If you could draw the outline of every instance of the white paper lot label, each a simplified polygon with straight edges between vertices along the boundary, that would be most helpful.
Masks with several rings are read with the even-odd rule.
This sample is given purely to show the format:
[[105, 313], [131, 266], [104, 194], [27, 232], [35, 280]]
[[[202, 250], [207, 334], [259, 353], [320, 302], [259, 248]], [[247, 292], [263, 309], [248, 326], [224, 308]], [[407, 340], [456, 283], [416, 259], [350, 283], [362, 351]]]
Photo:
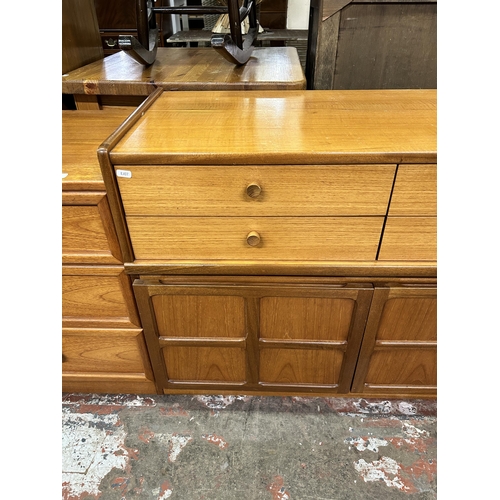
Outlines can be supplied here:
[[132, 176], [132, 172], [127, 170], [125, 170], [117, 169], [116, 172], [117, 177], [127, 178], [131, 178]]

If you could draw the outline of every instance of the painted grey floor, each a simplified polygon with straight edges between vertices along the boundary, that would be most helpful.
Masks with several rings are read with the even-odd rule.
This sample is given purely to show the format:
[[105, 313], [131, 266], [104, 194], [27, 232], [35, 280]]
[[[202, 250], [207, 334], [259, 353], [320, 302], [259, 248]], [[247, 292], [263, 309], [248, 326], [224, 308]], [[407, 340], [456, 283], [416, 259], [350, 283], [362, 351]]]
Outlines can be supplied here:
[[437, 498], [436, 402], [432, 400], [393, 400], [281, 397], [90, 395], [63, 394], [62, 408], [63, 450], [62, 499], [67, 500], [164, 500], [169, 499], [202, 500], [386, 500], [397, 499], [428, 500]]

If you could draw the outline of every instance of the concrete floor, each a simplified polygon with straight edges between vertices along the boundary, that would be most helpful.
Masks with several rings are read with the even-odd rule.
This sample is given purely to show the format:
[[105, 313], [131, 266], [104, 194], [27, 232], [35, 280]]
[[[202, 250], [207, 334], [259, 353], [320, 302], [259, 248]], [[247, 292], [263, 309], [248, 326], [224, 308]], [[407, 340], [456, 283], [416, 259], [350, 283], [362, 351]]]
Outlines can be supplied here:
[[437, 498], [436, 404], [434, 400], [390, 400], [282, 397], [88, 395], [64, 393], [62, 403], [63, 454], [62, 495], [63, 500], [164, 500], [168, 499], [199, 500], [384, 500], [399, 499], [424, 500]]

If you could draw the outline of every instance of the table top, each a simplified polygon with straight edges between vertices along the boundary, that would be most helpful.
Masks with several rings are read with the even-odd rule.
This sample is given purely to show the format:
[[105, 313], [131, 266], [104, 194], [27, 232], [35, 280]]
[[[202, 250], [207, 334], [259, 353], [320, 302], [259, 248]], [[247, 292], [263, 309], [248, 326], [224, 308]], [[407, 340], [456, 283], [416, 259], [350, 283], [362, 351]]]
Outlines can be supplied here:
[[[308, 30], [288, 29], [264, 29], [264, 31], [258, 33], [258, 42], [279, 41], [307, 41], [308, 37]], [[186, 42], [210, 42], [213, 33], [209, 30], [183, 30], [174, 34], [168, 38], [167, 42], [171, 43]]]
[[155, 63], [148, 67], [140, 64], [122, 51], [90, 64], [62, 76], [62, 92], [69, 94], [108, 95], [125, 95], [146, 96], [150, 94], [158, 87], [168, 90], [298, 90], [306, 89], [306, 79], [295, 47], [256, 47], [247, 63], [242, 66], [236, 66], [225, 59], [211, 47], [191, 48], [158, 47]]
[[[214, 92], [162, 92], [110, 153], [113, 164], [268, 164], [281, 164], [398, 163], [435, 163], [437, 154], [436, 90], [312, 90], [282, 92], [276, 91]], [[149, 102], [156, 97], [151, 95]]]

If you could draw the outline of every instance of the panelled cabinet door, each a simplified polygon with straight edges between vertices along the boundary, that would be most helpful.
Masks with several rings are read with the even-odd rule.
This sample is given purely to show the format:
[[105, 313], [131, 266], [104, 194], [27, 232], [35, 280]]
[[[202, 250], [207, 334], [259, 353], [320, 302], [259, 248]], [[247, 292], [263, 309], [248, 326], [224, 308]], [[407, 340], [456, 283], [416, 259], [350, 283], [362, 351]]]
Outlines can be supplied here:
[[414, 285], [400, 286], [375, 289], [351, 392], [372, 394], [385, 393], [392, 393], [400, 395], [435, 395], [437, 391], [437, 290], [435, 285]]
[[294, 280], [271, 278], [231, 278], [231, 283], [223, 278], [191, 278], [191, 283], [186, 279], [161, 277], [135, 280], [134, 288], [156, 379], [165, 391], [210, 389], [217, 390], [247, 390], [251, 392], [294, 391], [347, 393], [350, 387], [372, 293], [371, 285], [350, 285], [334, 279], [312, 281], [300, 285]]

